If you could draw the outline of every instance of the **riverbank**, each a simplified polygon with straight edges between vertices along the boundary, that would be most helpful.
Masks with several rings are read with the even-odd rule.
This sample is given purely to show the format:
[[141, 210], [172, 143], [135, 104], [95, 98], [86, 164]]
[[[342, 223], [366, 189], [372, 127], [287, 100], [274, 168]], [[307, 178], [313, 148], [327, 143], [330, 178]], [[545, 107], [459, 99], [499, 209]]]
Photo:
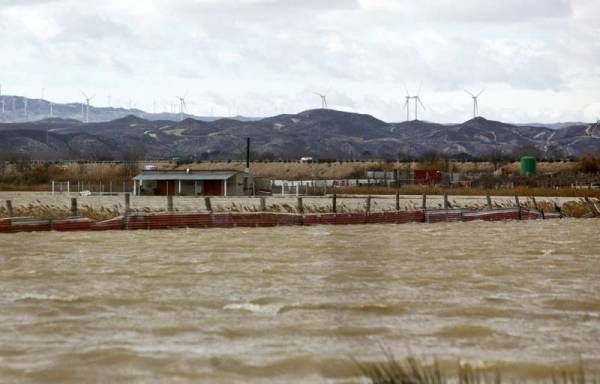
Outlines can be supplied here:
[[[78, 215], [98, 222], [125, 215], [125, 198], [123, 194], [82, 196], [75, 194], [54, 194], [39, 192], [0, 192], [0, 218], [7, 217], [6, 201], [11, 201], [14, 217], [31, 217], [39, 219], [63, 219], [71, 216], [71, 199], [76, 197], [78, 205]], [[388, 195], [336, 195], [335, 209], [336, 213], [365, 214], [367, 207], [367, 200], [370, 196], [369, 212], [389, 212], [444, 208], [444, 195], [427, 195], [423, 202], [423, 196], [407, 195], [392, 196]], [[211, 197], [211, 211], [217, 213], [255, 213], [259, 212], [276, 213], [299, 213], [298, 198], [294, 196], [278, 196], [263, 197]], [[598, 204], [596, 199], [587, 200], [576, 197], [538, 197], [534, 199], [527, 196], [521, 196], [518, 203], [524, 208], [538, 210], [547, 213], [555, 213], [557, 207], [568, 217], [579, 217], [594, 216], [594, 211], [590, 202]], [[491, 208], [516, 208], [515, 196], [490, 196], [490, 206], [486, 196], [460, 196], [448, 195], [447, 200], [449, 207], [473, 211], [479, 211]], [[167, 198], [163, 196], [130, 196], [129, 213], [159, 214], [169, 212], [169, 206]], [[302, 213], [331, 213], [333, 209], [333, 195], [316, 197], [310, 196], [302, 196]], [[203, 197], [192, 197], [174, 196], [172, 208], [173, 212], [207, 212], [206, 201]]]

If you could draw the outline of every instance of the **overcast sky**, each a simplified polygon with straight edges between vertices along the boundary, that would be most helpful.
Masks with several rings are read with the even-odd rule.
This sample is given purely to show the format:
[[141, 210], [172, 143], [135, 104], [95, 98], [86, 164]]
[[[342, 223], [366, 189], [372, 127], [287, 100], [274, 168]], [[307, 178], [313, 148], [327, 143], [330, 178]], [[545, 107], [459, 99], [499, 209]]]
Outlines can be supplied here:
[[82, 100], [81, 91], [95, 95], [92, 104], [122, 106], [131, 104], [149, 111], [170, 109], [177, 95], [186, 95], [191, 113], [202, 115], [268, 115], [297, 112], [321, 106], [316, 92], [326, 93], [330, 108], [367, 113], [387, 121], [406, 120], [404, 82], [413, 95], [421, 87], [420, 96], [427, 109], [418, 111], [421, 119], [442, 122], [462, 122], [472, 117], [472, 100], [462, 89], [478, 92], [485, 88], [478, 104], [482, 117], [512, 122], [592, 121], [600, 117], [600, 0], [145, 0], [0, 0], [0, 81], [3, 93], [39, 97], [45, 87], [45, 98], [61, 102]]

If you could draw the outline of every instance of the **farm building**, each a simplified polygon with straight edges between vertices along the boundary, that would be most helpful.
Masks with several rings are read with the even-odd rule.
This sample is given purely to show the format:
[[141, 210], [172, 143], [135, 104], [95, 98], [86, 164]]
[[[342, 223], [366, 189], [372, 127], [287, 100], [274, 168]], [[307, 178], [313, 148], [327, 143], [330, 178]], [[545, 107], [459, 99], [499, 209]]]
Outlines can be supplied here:
[[134, 195], [157, 195], [161, 196], [170, 195], [174, 195], [197, 196], [201, 195], [210, 196], [235, 196], [252, 195], [254, 191], [253, 179], [250, 174], [236, 171], [170, 171], [148, 170], [140, 173], [133, 178], [134, 186]]

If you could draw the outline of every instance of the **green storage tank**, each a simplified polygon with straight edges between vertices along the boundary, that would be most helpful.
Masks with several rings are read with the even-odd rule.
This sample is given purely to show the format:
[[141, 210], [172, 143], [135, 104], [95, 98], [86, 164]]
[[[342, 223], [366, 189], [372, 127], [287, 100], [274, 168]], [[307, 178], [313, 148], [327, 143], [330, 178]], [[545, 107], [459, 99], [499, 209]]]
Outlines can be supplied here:
[[536, 173], [537, 162], [535, 157], [531, 156], [523, 156], [520, 160], [520, 171], [521, 175], [535, 175]]

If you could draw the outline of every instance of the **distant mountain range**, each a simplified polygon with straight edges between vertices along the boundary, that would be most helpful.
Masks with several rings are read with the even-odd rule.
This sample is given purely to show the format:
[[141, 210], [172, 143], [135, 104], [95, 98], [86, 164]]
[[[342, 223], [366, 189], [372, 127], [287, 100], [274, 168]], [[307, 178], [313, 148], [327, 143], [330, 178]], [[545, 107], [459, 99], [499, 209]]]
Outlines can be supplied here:
[[[82, 121], [86, 121], [87, 106], [83, 103], [68, 103], [62, 104], [40, 99], [31, 99], [20, 96], [2, 95], [0, 98], [0, 123], [16, 123], [36, 121], [49, 118], [70, 119]], [[165, 120], [178, 121], [187, 118], [192, 118], [205, 121], [214, 121], [221, 117], [197, 116], [185, 113], [185, 114], [164, 112], [156, 113], [149, 113], [136, 108], [131, 108], [97, 107], [90, 105], [88, 119], [89, 122], [102, 122], [109, 121], [125, 117], [131, 115], [150, 120]], [[257, 120], [257, 118], [237, 116], [234, 118], [241, 121], [248, 121]]]
[[[522, 126], [487, 120], [480, 117], [458, 124], [439, 124], [422, 121], [387, 123], [369, 115], [336, 111], [328, 109], [317, 109], [294, 114], [285, 114], [257, 120], [217, 119], [212, 121], [190, 118], [179, 121], [164, 119], [150, 119], [132, 115], [101, 122], [86, 123], [70, 118], [47, 118], [36, 122], [0, 123], [0, 155], [7, 156], [22, 155], [42, 159], [83, 159], [98, 160], [132, 158], [161, 159], [177, 158], [208, 159], [239, 159], [243, 157], [246, 137], [252, 138], [252, 153], [255, 158], [296, 159], [306, 156], [323, 159], [399, 159], [418, 158], [436, 153], [455, 158], [482, 158], [529, 153], [542, 157], [556, 158], [575, 157], [590, 153], [600, 154], [600, 126], [596, 124], [575, 124], [555, 129], [532, 125]], [[81, 113], [81, 105], [75, 104], [70, 107], [73, 114]], [[114, 109], [116, 115], [122, 110]]]

